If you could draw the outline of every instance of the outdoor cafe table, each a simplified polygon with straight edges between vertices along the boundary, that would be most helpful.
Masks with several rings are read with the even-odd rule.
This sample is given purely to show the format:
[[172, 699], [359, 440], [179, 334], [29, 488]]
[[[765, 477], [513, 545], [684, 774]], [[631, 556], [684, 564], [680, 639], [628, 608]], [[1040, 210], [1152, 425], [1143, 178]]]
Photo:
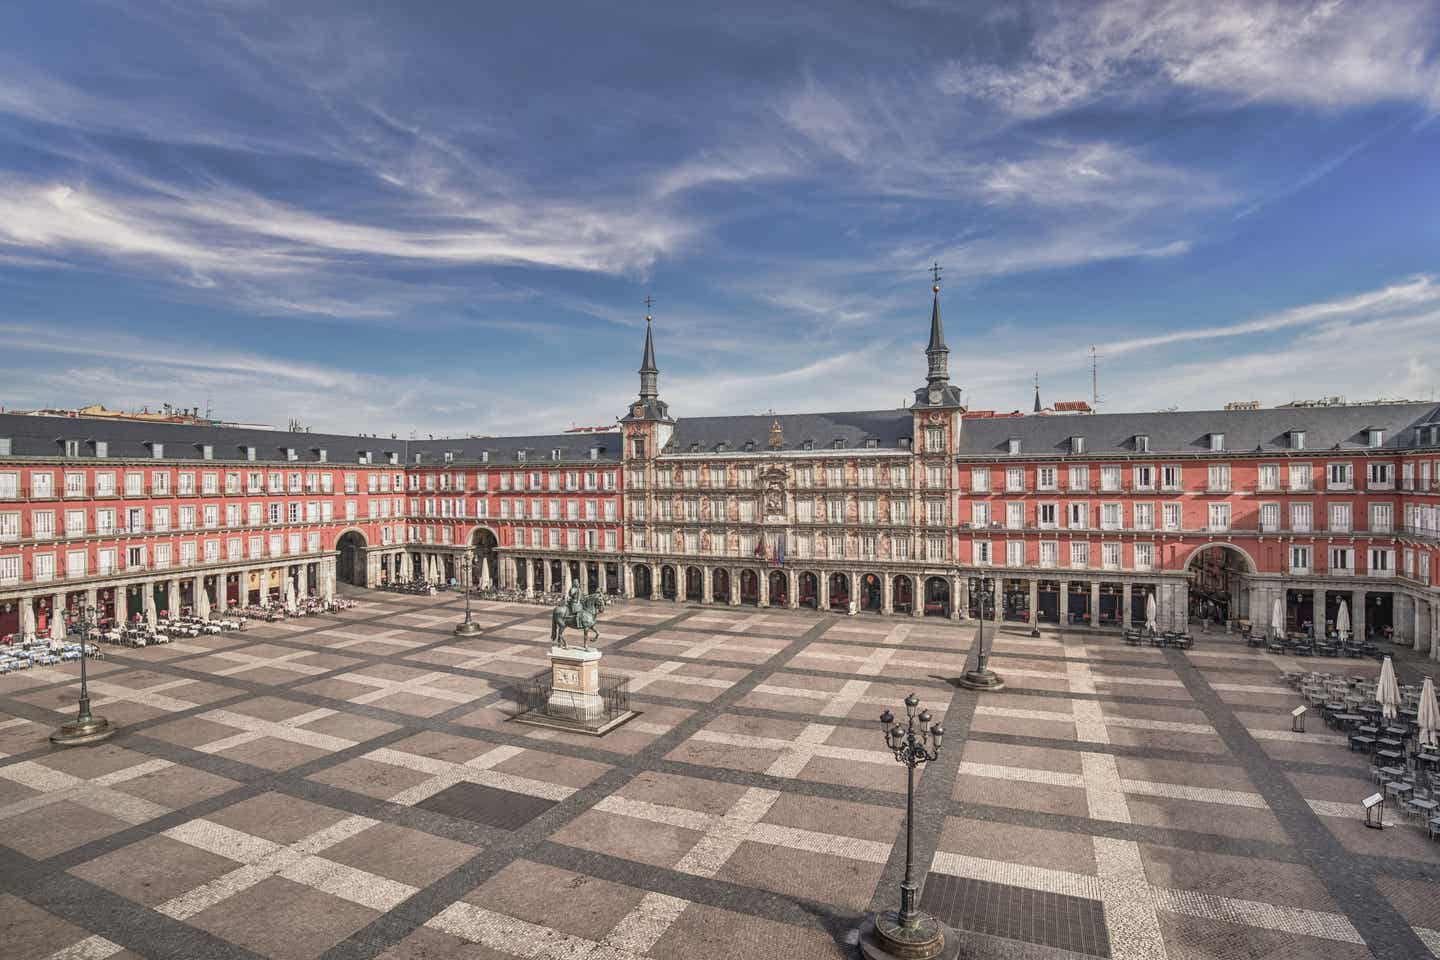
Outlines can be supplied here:
[[1335, 713], [1334, 718], [1335, 722], [1345, 729], [1349, 729], [1353, 725], [1357, 725], [1364, 719], [1361, 715], [1353, 713]]

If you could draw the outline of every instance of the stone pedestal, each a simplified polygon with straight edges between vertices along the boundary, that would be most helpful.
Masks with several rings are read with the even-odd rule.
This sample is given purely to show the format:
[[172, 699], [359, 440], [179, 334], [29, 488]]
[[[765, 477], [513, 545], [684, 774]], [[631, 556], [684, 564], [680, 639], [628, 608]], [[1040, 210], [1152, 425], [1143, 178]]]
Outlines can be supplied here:
[[599, 670], [600, 650], [590, 649], [551, 647], [549, 654], [552, 676], [552, 688], [546, 711], [550, 716], [585, 723], [593, 722], [604, 716], [604, 703], [600, 693]]

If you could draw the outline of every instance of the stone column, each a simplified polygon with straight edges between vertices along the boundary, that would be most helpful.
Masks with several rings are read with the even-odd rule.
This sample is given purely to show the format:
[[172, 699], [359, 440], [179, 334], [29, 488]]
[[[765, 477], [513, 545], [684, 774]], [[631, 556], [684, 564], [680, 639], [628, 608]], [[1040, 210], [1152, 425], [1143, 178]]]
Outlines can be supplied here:
[[1092, 628], [1098, 627], [1099, 621], [1100, 581], [1093, 579], [1090, 582], [1090, 621]]
[[541, 559], [541, 576], [540, 580], [543, 593], [552, 593], [552, 569], [549, 559]]
[[1419, 652], [1426, 648], [1424, 641], [1428, 641], [1428, 637], [1422, 637], [1421, 628], [1421, 604], [1418, 599], [1411, 597], [1408, 603], [1411, 613], [1411, 631], [1414, 651]]
[[757, 575], [758, 605], [762, 608], [767, 608], [769, 605], [769, 572], [762, 568]]
[[167, 586], [167, 601], [170, 617], [174, 618], [178, 616], [180, 611], [180, 579], [170, 580]]
[[882, 613], [886, 615], [893, 615], [893, 575], [887, 572], [882, 575]]
[[1029, 624], [1033, 627], [1038, 628], [1038, 580], [1034, 578], [1030, 578], [1028, 585], [1028, 594]]
[[706, 604], [714, 603], [713, 580], [713, 568], [707, 565], [702, 567], [702, 601]]
[[1068, 605], [1069, 580], [1059, 580], [1058, 611], [1059, 623], [1062, 629], [1068, 627], [1069, 612]]
[[621, 575], [622, 595], [626, 598], [633, 598], [634, 594], [633, 577], [633, 571], [630, 563], [624, 563], [621, 567]]
[[570, 567], [570, 562], [564, 559], [561, 564], [561, 592], [567, 596], [569, 595], [570, 587], [572, 578]]
[[731, 568], [729, 571], [729, 604], [733, 606], [740, 604], [740, 572], [739, 568]]
[[155, 619], [156, 609], [154, 590], [154, 581], [145, 581], [140, 584], [142, 595], [144, 615], [147, 622]]
[[1004, 581], [1002, 577], [993, 577], [992, 582], [993, 588], [992, 621], [996, 626], [997, 631], [1003, 620]]
[[64, 619], [63, 614], [65, 596], [63, 592], [58, 592], [51, 598], [51, 616], [49, 626], [49, 633], [52, 640], [63, 640], [65, 635]]
[[193, 577], [192, 594], [192, 608], [197, 616], [199, 611], [201, 594], [204, 590], [204, 585], [205, 575], [201, 574]]
[[817, 587], [819, 612], [829, 611], [830, 572], [822, 570], [818, 572], [818, 582]]
[[660, 574], [661, 566], [657, 563], [650, 564], [651, 580], [651, 599], [663, 599], [663, 587]]
[[96, 611], [96, 616], [99, 617], [99, 610], [98, 587], [92, 586], [86, 589], [85, 603], [88, 608], [94, 608]]
[[608, 592], [608, 583], [606, 563], [603, 561], [597, 562], [597, 589], [602, 595]]
[[1121, 622], [1122, 628], [1127, 628], [1131, 626], [1131, 616], [1133, 593], [1133, 586], [1131, 582], [1125, 581], [1122, 587], [1122, 611]]
[[794, 570], [786, 570], [787, 582], [787, 606], [791, 609], [798, 609], [799, 604], [798, 589], [798, 573]]
[[1362, 641], [1366, 639], [1366, 620], [1365, 593], [1363, 589], [1357, 589], [1352, 591], [1350, 599], [1350, 610], [1352, 618], [1353, 635]]
[[950, 594], [950, 619], [957, 620], [960, 618], [960, 607], [959, 603], [960, 589], [960, 578], [956, 576], [949, 577], [949, 583], [951, 587]]
[[969, 577], [960, 577], [958, 580], [959, 586], [956, 604], [957, 611], [960, 619], [965, 620], [969, 620], [970, 593]]

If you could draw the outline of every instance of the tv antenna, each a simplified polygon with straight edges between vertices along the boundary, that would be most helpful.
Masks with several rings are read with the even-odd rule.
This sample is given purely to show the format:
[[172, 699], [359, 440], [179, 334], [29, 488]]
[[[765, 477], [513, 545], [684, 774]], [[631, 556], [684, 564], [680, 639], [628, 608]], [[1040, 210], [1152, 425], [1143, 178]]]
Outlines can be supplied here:
[[1098, 362], [1101, 357], [1098, 353], [1096, 347], [1092, 344], [1089, 348], [1090, 359], [1091, 363], [1092, 387], [1092, 410], [1097, 410], [1101, 402], [1101, 396], [1098, 391]]

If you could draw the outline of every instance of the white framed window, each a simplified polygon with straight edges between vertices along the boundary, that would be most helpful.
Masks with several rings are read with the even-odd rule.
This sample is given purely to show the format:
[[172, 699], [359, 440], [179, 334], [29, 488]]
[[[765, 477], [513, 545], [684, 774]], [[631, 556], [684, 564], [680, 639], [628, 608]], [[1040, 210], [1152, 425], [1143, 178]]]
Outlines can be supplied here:
[[1133, 528], [1137, 530], [1152, 530], [1154, 526], [1154, 504], [1147, 501], [1137, 501], [1132, 504]]
[[1216, 492], [1226, 492], [1230, 490], [1230, 466], [1226, 464], [1209, 464], [1207, 470], [1207, 489]]
[[1313, 466], [1309, 463], [1293, 463], [1288, 465], [1288, 488], [1293, 491], [1304, 491], [1312, 489], [1313, 481]]
[[1136, 542], [1133, 546], [1133, 561], [1134, 569], [1138, 571], [1148, 571], [1154, 568], [1154, 543]]
[[1100, 467], [1100, 488], [1102, 492], [1118, 492], [1121, 488], [1121, 467], [1114, 465], [1108, 465]]
[[1017, 530], [1023, 528], [1025, 524], [1025, 507], [1023, 502], [1006, 502], [1005, 507], [1005, 525], [1007, 529]]
[[1327, 489], [1336, 490], [1348, 490], [1353, 488], [1353, 471], [1352, 464], [1348, 462], [1332, 462], [1327, 464]]
[[1121, 568], [1122, 546], [1120, 542], [1108, 541], [1101, 544], [1102, 567], [1113, 571]]
[[1037, 505], [1037, 526], [1041, 529], [1057, 529], [1059, 525], [1058, 521], [1059, 507], [1056, 502], [1045, 502]]
[[1389, 503], [1370, 503], [1369, 508], [1369, 529], [1373, 532], [1391, 533], [1393, 529], [1393, 505]]
[[1155, 472], [1153, 467], [1149, 465], [1136, 465], [1132, 471], [1133, 483], [1135, 490], [1153, 490], [1155, 486]]
[[1178, 531], [1183, 529], [1183, 522], [1182, 503], [1163, 503], [1162, 508], [1162, 529], [1166, 531]]
[[1271, 533], [1280, 531], [1280, 504], [1271, 502], [1260, 504], [1259, 513], [1260, 532]]
[[1394, 574], [1394, 552], [1392, 548], [1372, 547], [1368, 551], [1367, 574], [1374, 576], [1388, 576]]
[[1123, 505], [1119, 502], [1106, 502], [1101, 504], [1101, 530], [1119, 530], [1123, 528]]
[[977, 565], [990, 565], [991, 561], [991, 543], [987, 540], [975, 540], [972, 545], [972, 562]]
[[1329, 508], [1329, 531], [1348, 533], [1352, 528], [1351, 504], [1347, 503], [1330, 503]]
[[1025, 565], [1025, 545], [1023, 541], [1007, 541], [1006, 546], [1006, 566], [1013, 567], [1020, 567]]
[[1313, 514], [1312, 505], [1307, 502], [1293, 502], [1289, 505], [1290, 515], [1290, 531], [1295, 532], [1311, 532], [1313, 527]]
[[989, 504], [985, 502], [976, 502], [971, 504], [972, 526], [979, 529], [983, 529], [989, 527]]
[[1289, 552], [1289, 568], [1291, 573], [1298, 574], [1310, 574], [1312, 564], [1312, 548], [1307, 545], [1291, 545]]
[[1089, 525], [1089, 503], [1082, 501], [1072, 501], [1067, 504], [1067, 519], [1069, 529], [1076, 529], [1080, 530], [1087, 529]]
[[1036, 468], [1036, 489], [1043, 491], [1054, 491], [1058, 489], [1058, 470], [1052, 466], [1042, 466]]
[[1333, 575], [1342, 575], [1354, 573], [1353, 558], [1353, 549], [1347, 546], [1331, 546], [1328, 551], [1329, 571]]
[[1025, 488], [1024, 476], [1025, 472], [1023, 467], [1010, 467], [1006, 469], [1006, 483], [1005, 488], [1007, 492], [1023, 492]]
[[1394, 488], [1394, 464], [1387, 462], [1367, 462], [1367, 489], [1388, 490]]
[[1078, 569], [1089, 567], [1089, 543], [1085, 541], [1074, 541], [1069, 544], [1069, 567]]
[[1180, 465], [1161, 465], [1160, 472], [1161, 489], [1168, 491], [1178, 491], [1182, 489], [1182, 473]]
[[1272, 492], [1279, 488], [1279, 464], [1260, 464], [1257, 470], [1257, 487], [1259, 491]]
[[1067, 486], [1070, 491], [1085, 491], [1089, 489], [1089, 467], [1084, 465], [1073, 465], [1068, 468]]
[[1230, 529], [1231, 508], [1229, 503], [1212, 503], [1208, 504], [1208, 529], [1212, 532], [1224, 532]]
[[1039, 566], [1043, 567], [1052, 568], [1058, 566], [1058, 543], [1055, 541], [1040, 541], [1038, 545], [1038, 560]]

